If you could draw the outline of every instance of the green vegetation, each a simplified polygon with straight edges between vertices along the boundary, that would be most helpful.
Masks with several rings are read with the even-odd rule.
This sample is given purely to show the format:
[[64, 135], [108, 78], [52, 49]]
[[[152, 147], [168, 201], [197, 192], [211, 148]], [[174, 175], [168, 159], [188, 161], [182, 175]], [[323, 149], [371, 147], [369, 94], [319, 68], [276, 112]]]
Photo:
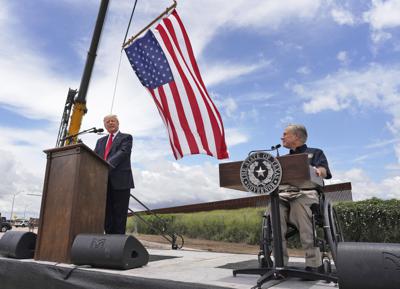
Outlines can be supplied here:
[[337, 211], [344, 235], [345, 241], [368, 242], [400, 243], [400, 200], [382, 200], [375, 198], [356, 202], [346, 202], [340, 203], [335, 206]]
[[[203, 212], [182, 214], [167, 214], [159, 215], [169, 230], [177, 232], [187, 237], [220, 241], [237, 242], [244, 242], [250, 244], [258, 244], [260, 234], [262, 218], [265, 209], [261, 208], [247, 208], [235, 210], [219, 210], [207, 212]], [[135, 216], [128, 220], [127, 230], [131, 232], [134, 231], [135, 224], [137, 227], [137, 232], [145, 234], [156, 234], [158, 233]], [[144, 215], [146, 221], [157, 224], [160, 224], [159, 220], [153, 216]]]
[[[178, 214], [164, 214], [158, 216], [162, 219], [161, 223], [157, 217], [147, 215], [143, 216], [148, 222], [159, 224], [164, 223], [166, 228], [172, 231], [178, 232], [186, 237], [220, 241], [239, 242], [250, 244], [259, 244], [262, 219], [265, 209], [263, 208], [246, 208], [235, 210], [220, 210], [205, 212]], [[400, 200], [380, 200], [375, 198], [373, 199], [356, 202], [345, 202], [334, 205], [338, 213], [339, 221], [343, 230], [345, 241], [378, 242], [389, 242], [400, 243]], [[131, 217], [128, 221], [128, 232], [133, 232], [136, 226], [138, 233], [149, 234], [159, 234], [136, 217]], [[298, 238], [289, 242], [289, 247], [300, 247]]]

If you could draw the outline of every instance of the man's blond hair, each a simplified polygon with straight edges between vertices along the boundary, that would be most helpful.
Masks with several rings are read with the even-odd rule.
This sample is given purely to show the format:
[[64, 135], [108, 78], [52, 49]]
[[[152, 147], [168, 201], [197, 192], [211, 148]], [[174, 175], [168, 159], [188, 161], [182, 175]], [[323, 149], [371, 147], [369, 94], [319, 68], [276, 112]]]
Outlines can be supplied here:
[[103, 119], [103, 122], [105, 122], [109, 119], [113, 118], [117, 120], [118, 124], [119, 122], [117, 115], [113, 114], [108, 114], [110, 115], [106, 115]]

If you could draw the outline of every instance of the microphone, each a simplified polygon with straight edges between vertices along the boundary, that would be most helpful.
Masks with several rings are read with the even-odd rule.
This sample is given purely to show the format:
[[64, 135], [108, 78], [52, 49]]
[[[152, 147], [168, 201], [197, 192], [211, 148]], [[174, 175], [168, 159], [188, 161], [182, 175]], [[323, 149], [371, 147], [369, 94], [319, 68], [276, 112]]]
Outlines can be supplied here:
[[278, 158], [279, 156], [279, 152], [278, 150], [281, 146], [281, 144], [278, 144], [274, 146], [271, 146], [271, 149], [254, 150], [250, 151], [248, 155], [250, 156], [251, 154], [259, 152], [272, 151], [276, 150]]
[[94, 128], [93, 131], [93, 133], [100, 133], [104, 131], [104, 129], [102, 128], [97, 128], [99, 129]]
[[271, 147], [271, 150], [276, 150], [280, 148], [281, 146], [281, 144], [277, 144], [277, 145]]
[[277, 154], [277, 157], [279, 157], [279, 150], [278, 150], [281, 146], [281, 144], [278, 144], [274, 146], [271, 146], [271, 150], [276, 150]]
[[85, 134], [88, 133], [100, 133], [104, 131], [104, 129], [100, 128], [98, 129], [95, 127], [88, 129], [77, 133], [72, 135], [66, 136], [60, 140], [64, 141], [68, 139], [70, 139], [71, 140], [79, 135]]

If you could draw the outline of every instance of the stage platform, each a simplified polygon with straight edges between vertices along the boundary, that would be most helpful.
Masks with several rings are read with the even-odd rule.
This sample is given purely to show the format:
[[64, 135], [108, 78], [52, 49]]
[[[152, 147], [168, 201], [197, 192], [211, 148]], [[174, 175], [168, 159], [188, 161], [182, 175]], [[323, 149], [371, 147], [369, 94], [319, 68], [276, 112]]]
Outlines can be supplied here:
[[[150, 262], [144, 267], [127, 270], [112, 270], [91, 268], [73, 265], [30, 260], [18, 260], [6, 258], [0, 258], [0, 289], [7, 289], [119, 289], [189, 289], [193, 288], [206, 289], [229, 288], [248, 289], [254, 286], [259, 276], [253, 275], [238, 275], [233, 278], [232, 269], [257, 266], [257, 255], [219, 253], [188, 249], [177, 250], [165, 249], [148, 249], [150, 256]], [[262, 288], [287, 289], [291, 288], [302, 289], [310, 288], [315, 289], [325, 289], [336, 287], [334, 283], [326, 283], [322, 281], [303, 281], [293, 278], [282, 282], [272, 281], [264, 284]], [[290, 262], [295, 266], [304, 267], [304, 259], [291, 257]]]

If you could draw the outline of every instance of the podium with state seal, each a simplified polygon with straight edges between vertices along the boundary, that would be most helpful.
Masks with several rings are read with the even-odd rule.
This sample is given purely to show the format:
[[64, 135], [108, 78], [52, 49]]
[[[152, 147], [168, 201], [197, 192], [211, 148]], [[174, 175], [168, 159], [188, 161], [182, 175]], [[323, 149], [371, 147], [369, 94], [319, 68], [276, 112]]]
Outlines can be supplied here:
[[308, 154], [298, 154], [275, 157], [265, 151], [254, 151], [243, 161], [224, 163], [219, 164], [220, 186], [226, 188], [252, 192], [259, 194], [268, 194], [270, 198], [272, 236], [274, 261], [263, 267], [251, 268], [234, 270], [232, 275], [243, 274], [252, 274], [261, 275], [254, 288], [260, 288], [266, 282], [272, 280], [282, 280], [288, 277], [294, 277], [312, 280], [324, 280], [328, 282], [338, 282], [337, 277], [330, 274], [322, 274], [284, 266], [282, 247], [282, 241], [279, 204], [279, 187], [285, 185], [302, 189], [318, 189], [323, 186], [323, 182], [322, 178], [316, 175], [314, 168], [309, 165]]
[[[280, 185], [289, 185], [304, 189], [309, 189], [318, 188], [323, 186], [323, 180], [315, 174], [314, 169], [309, 165], [308, 154], [297, 154], [293, 155], [288, 155], [277, 157], [276, 158], [279, 162], [282, 168], [282, 175]], [[241, 173], [241, 167], [244, 161], [236, 161], [219, 164], [219, 171], [220, 187], [244, 191], [248, 191], [248, 189], [243, 185], [240, 177]]]

